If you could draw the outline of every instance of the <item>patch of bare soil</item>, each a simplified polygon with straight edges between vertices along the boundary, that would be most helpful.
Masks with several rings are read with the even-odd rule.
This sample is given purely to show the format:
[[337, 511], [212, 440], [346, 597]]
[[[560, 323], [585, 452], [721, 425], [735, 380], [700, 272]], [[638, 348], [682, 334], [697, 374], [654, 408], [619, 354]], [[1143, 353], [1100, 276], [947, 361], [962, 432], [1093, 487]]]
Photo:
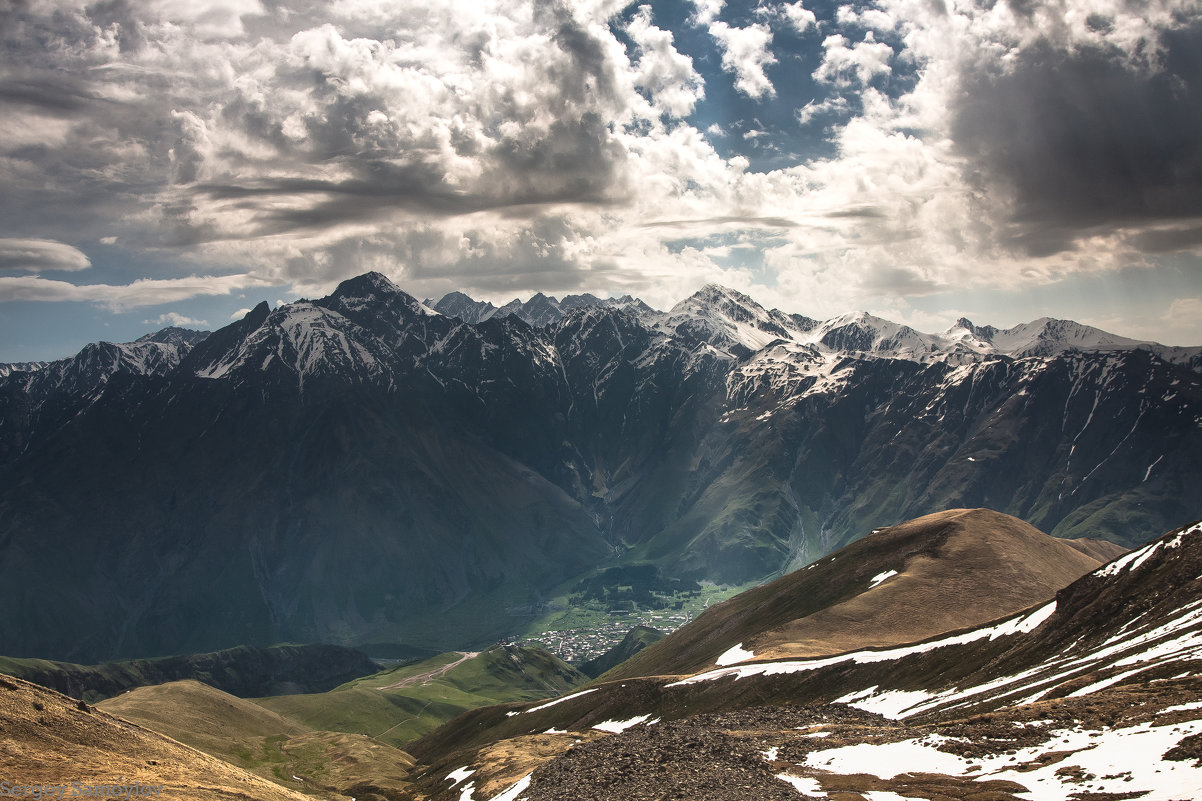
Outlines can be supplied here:
[[450, 671], [461, 664], [479, 655], [479, 652], [460, 652], [460, 658], [448, 664], [401, 680], [392, 684], [377, 688], [381, 690], [394, 690], [416, 685], [424, 685]]

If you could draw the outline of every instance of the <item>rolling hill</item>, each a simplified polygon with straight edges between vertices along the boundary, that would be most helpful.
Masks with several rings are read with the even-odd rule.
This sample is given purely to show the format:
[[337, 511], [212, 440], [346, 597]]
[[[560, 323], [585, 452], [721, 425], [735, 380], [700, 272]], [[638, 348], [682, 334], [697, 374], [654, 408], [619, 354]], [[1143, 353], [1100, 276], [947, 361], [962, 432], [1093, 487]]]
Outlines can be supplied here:
[[231, 798], [252, 798], [258, 801], [303, 801], [308, 797], [156, 733], [24, 680], [0, 677], [0, 771], [7, 794], [25, 795], [51, 784], [54, 793], [102, 796], [117, 797], [154, 796], [156, 787], [161, 797], [201, 801], [227, 801]]
[[541, 699], [554, 696], [587, 681], [587, 676], [543, 650], [498, 645], [479, 653], [450, 653], [355, 680], [329, 692], [270, 697], [256, 700], [261, 706], [317, 729], [362, 734], [399, 748], [466, 711], [490, 704]]
[[99, 709], [167, 736], [272, 781], [307, 794], [331, 798], [347, 797], [395, 799], [403, 797], [413, 760], [402, 751], [360, 734], [317, 731], [253, 703], [192, 680], [186, 680], [132, 690], [98, 704]]

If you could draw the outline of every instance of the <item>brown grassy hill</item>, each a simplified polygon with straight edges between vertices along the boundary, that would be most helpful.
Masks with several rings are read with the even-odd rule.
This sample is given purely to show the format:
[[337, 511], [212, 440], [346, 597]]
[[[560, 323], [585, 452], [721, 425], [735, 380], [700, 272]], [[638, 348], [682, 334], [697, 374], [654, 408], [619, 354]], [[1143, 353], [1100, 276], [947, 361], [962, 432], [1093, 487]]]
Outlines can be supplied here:
[[1083, 553], [1105, 563], [1117, 558], [1130, 550], [1109, 540], [1082, 537], [1073, 539], [1067, 539], [1061, 540], [1072, 546]]
[[139, 688], [96, 704], [99, 708], [109, 713], [140, 724], [210, 753], [235, 753], [241, 745], [253, 739], [277, 735], [297, 735], [313, 730], [307, 726], [266, 709], [253, 702], [239, 698], [194, 680], [186, 680]]
[[986, 509], [956, 509], [926, 516], [878, 531], [807, 567], [717, 605], [693, 622], [603, 676], [607, 680], [640, 676], [689, 674], [712, 666], [723, 653], [737, 644], [755, 653], [755, 660], [831, 654], [855, 649], [916, 641], [950, 630], [978, 625], [1036, 604], [1104, 562], [1064, 540], [1052, 538], [1019, 519]]
[[101, 709], [166, 735], [261, 776], [311, 794], [329, 797], [341, 796], [394, 798], [402, 795], [413, 760], [403, 751], [360, 734], [318, 731], [247, 700], [241, 699], [196, 681], [188, 680], [132, 690], [98, 705]]
[[171, 739], [91, 707], [81, 708], [80, 703], [56, 692], [18, 679], [0, 676], [0, 777], [15, 785], [67, 785], [66, 794], [71, 794], [73, 782], [91, 786], [162, 786], [161, 794], [153, 797], [183, 801], [228, 801], [231, 797], [261, 801], [305, 801], [306, 797]]

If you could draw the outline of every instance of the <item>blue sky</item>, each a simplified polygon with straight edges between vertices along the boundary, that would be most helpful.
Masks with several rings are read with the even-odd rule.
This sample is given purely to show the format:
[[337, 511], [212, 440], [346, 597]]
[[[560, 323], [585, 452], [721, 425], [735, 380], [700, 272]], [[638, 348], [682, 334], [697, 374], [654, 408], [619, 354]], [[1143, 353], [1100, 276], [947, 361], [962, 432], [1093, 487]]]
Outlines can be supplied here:
[[1004, 327], [1042, 316], [1070, 317], [1123, 335], [1177, 344], [1202, 344], [1202, 11], [1191, 0], [996, 0], [875, 0], [871, 2], [665, 2], [484, 0], [430, 4], [405, 0], [21, 0], [0, 13], [0, 362], [63, 357], [94, 340], [126, 341], [168, 323], [217, 329], [256, 303], [325, 295], [340, 279], [374, 268], [420, 298], [457, 290], [498, 303], [535, 293], [634, 294], [663, 309], [710, 281], [732, 286], [771, 306], [820, 318], [860, 309], [934, 332], [961, 316]]

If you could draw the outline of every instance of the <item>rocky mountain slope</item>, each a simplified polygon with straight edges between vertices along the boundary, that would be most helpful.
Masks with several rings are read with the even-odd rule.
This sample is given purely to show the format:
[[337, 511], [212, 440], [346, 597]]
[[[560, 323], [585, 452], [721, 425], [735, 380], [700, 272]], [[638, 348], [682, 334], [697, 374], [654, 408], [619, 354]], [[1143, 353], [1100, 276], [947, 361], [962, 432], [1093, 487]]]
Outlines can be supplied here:
[[[178, 361], [143, 359], [141, 368], [103, 369], [89, 382], [34, 380], [36, 375], [87, 374], [85, 353], [57, 371], [11, 371], [0, 380], [0, 601], [11, 606], [36, 593], [41, 600], [27, 615], [0, 620], [0, 651], [77, 661], [94, 661], [284, 641], [405, 642], [443, 650], [490, 642], [515, 631], [564, 586], [611, 564], [652, 563], [668, 576], [736, 584], [784, 574], [877, 528], [950, 507], [994, 507], [1058, 536], [1094, 536], [1136, 545], [1191, 514], [1188, 490], [1202, 478], [1202, 378], [1198, 351], [1123, 340], [1065, 321], [1042, 320], [1004, 332], [963, 321], [944, 334], [926, 334], [860, 313], [822, 322], [763, 308], [741, 293], [711, 285], [662, 314], [632, 300], [534, 299], [509, 315], [419, 302], [376, 273], [345, 281], [330, 297], [255, 310], [198, 342], [173, 345]], [[43, 593], [36, 578], [54, 572], [55, 592]]]
[[686, 678], [649, 676], [609, 681], [539, 705], [478, 710], [415, 744], [412, 751], [425, 766], [415, 774], [416, 798], [518, 798], [687, 797], [699, 799], [808, 797], [836, 797], [840, 793], [927, 798], [1194, 798], [1202, 781], [1202, 522], [1179, 529], [1080, 577], [1050, 600], [996, 621], [907, 644], [800, 659], [761, 661], [742, 654]]

